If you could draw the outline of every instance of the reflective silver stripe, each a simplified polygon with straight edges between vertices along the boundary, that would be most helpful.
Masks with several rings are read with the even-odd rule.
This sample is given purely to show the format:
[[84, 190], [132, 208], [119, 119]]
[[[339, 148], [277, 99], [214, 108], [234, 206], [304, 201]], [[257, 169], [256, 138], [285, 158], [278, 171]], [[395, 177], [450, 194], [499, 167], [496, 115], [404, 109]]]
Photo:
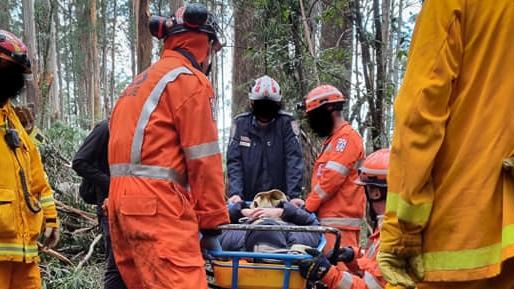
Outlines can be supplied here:
[[361, 224], [362, 224], [362, 220], [358, 218], [346, 218], [340, 217], [342, 218], [336, 217], [329, 217], [325, 218], [320, 218], [320, 221], [321, 225], [326, 226], [340, 226], [349, 227], [360, 228]]
[[328, 197], [328, 194], [323, 190], [319, 184], [317, 184], [314, 189], [315, 191], [319, 196], [322, 200]]
[[379, 240], [375, 242], [374, 242], [368, 250], [366, 256], [368, 257], [366, 258], [371, 258], [375, 256], [376, 251], [380, 244], [380, 240]]
[[220, 152], [219, 145], [217, 141], [213, 141], [215, 142], [206, 143], [189, 147], [183, 149], [187, 160], [192, 160], [207, 157], [221, 153]]
[[164, 167], [156, 166], [145, 165], [131, 164], [115, 164], [110, 166], [110, 172], [111, 176], [133, 176], [149, 178], [154, 179], [164, 180], [177, 183], [185, 187], [187, 186], [187, 182], [186, 178], [176, 171], [172, 169]]
[[365, 167], [361, 167], [360, 169], [362, 173], [370, 174], [375, 175], [387, 175], [387, 171], [388, 172], [385, 168], [384, 170], [378, 169], [370, 169]]
[[343, 176], [347, 176], [350, 172], [350, 170], [345, 166], [344, 165], [334, 161], [329, 161], [325, 166], [326, 169], [332, 170], [337, 172]]
[[365, 283], [369, 289], [383, 289], [382, 287], [375, 278], [375, 277], [370, 274], [370, 273], [366, 271], [364, 274], [364, 278], [363, 278]]
[[336, 289], [349, 289], [352, 287], [353, 283], [353, 279], [352, 274], [351, 274], [347, 272], [343, 272], [343, 277], [337, 286]]
[[180, 67], [171, 71], [162, 77], [157, 84], [153, 89], [144, 104], [135, 130], [132, 144], [131, 149], [131, 164], [141, 164], [141, 154], [144, 136], [145, 129], [148, 124], [151, 115], [156, 108], [160, 100], [162, 94], [168, 83], [173, 82], [179, 75], [184, 74], [193, 74], [190, 70], [185, 67]]

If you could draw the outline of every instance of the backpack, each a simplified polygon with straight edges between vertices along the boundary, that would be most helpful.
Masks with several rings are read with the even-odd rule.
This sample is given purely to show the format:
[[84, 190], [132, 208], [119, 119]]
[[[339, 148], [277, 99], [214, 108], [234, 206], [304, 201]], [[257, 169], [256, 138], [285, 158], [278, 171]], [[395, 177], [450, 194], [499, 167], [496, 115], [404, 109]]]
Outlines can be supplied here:
[[80, 197], [84, 200], [85, 203], [95, 205], [97, 204], [97, 199], [96, 188], [95, 184], [88, 180], [82, 177], [82, 181], [79, 188], [79, 193]]

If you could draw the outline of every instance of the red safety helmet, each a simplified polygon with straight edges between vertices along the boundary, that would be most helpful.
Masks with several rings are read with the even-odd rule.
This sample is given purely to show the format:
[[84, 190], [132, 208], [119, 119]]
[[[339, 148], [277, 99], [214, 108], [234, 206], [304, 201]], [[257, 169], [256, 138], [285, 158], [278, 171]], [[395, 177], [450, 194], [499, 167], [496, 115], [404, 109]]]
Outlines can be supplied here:
[[381, 149], [374, 152], [367, 157], [364, 161], [362, 165], [359, 169], [359, 179], [355, 182], [360, 185], [372, 185], [380, 187], [387, 187], [387, 174], [389, 165], [390, 149]]
[[336, 87], [329, 85], [320, 85], [312, 90], [308, 93], [304, 100], [304, 108], [306, 113], [318, 108], [327, 103], [337, 103], [346, 101], [346, 97]]
[[151, 16], [149, 22], [149, 26], [151, 34], [158, 39], [162, 39], [175, 34], [192, 31], [197, 32], [206, 33], [213, 44], [214, 51], [219, 51], [222, 47], [220, 38], [223, 34], [214, 14], [210, 13], [205, 5], [198, 3], [193, 3], [179, 8], [171, 18], [168, 18], [160, 16]]
[[28, 57], [28, 50], [25, 44], [18, 38], [10, 32], [4, 30], [0, 30], [0, 59], [11, 62], [18, 65], [22, 68], [24, 73], [31, 73], [31, 65], [30, 61]]

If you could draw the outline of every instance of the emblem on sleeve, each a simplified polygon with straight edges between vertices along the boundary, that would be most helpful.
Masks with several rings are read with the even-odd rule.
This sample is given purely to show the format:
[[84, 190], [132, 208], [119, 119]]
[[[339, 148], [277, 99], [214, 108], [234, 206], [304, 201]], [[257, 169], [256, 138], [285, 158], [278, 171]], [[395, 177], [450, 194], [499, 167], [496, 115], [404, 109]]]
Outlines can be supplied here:
[[339, 138], [336, 145], [336, 152], [343, 152], [345, 149], [347, 145], [347, 140], [342, 138]]

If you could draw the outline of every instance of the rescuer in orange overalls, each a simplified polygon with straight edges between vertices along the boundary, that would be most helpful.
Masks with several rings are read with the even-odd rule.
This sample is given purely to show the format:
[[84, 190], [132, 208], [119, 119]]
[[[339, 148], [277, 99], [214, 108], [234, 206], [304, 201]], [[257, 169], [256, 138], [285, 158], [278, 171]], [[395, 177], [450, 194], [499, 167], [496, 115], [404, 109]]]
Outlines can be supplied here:
[[199, 239], [202, 232], [202, 244], [208, 244], [221, 232], [216, 230], [218, 225], [229, 223], [228, 213], [224, 200], [223, 172], [216, 125], [214, 92], [205, 73], [209, 69], [210, 54], [222, 48], [217, 36], [217, 26], [213, 17], [202, 4], [191, 4], [178, 10], [173, 19], [152, 19], [151, 30], [155, 36], [165, 38], [164, 50], [159, 61], [137, 76], [133, 82], [122, 94], [113, 111], [110, 126], [109, 159], [111, 178], [108, 208], [113, 250], [120, 273], [129, 289], [156, 288], [182, 289], [197, 288], [207, 288], [206, 278]]
[[302, 262], [300, 266], [300, 272], [304, 278], [306, 278], [312, 282], [320, 281], [328, 286], [329, 289], [380, 289], [385, 288], [386, 282], [383, 278], [376, 259], [380, 244], [380, 230], [382, 223], [386, 200], [387, 192], [387, 184], [386, 180], [389, 161], [389, 149], [382, 149], [373, 153], [368, 156], [359, 170], [359, 178], [356, 183], [365, 187], [366, 196], [369, 206], [369, 216], [375, 232], [369, 237], [369, 244], [363, 255], [359, 256], [360, 249], [356, 251], [349, 248], [343, 248], [337, 259], [348, 264], [348, 268], [352, 268], [352, 270], [341, 270], [334, 266], [330, 266], [328, 259], [316, 251], [309, 251], [310, 254], [315, 255], [313, 259]]
[[[314, 165], [311, 183], [312, 188], [306, 200], [306, 209], [311, 212], [315, 212], [320, 220], [321, 225], [334, 227], [342, 230], [342, 245], [358, 247], [360, 228], [364, 216], [365, 204], [365, 195], [362, 187], [355, 184], [354, 180], [358, 177], [357, 169], [364, 156], [363, 142], [361, 136], [342, 118], [341, 113], [345, 97], [337, 88], [329, 85], [322, 85], [309, 92], [305, 99], [305, 109], [309, 123], [314, 132], [321, 137], [326, 137], [323, 148]], [[334, 236], [326, 234], [329, 249], [334, 243]]]

